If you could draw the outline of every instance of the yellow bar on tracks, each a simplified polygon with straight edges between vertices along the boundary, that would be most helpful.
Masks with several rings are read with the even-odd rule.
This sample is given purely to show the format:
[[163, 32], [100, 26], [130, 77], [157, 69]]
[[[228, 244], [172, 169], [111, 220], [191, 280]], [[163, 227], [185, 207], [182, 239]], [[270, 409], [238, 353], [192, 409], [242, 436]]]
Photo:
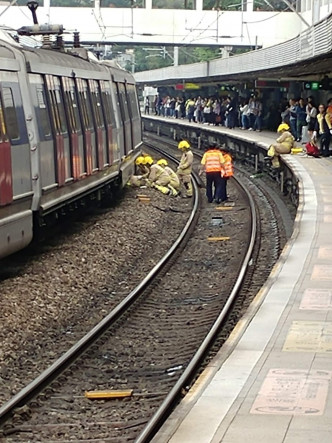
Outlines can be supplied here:
[[99, 399], [116, 398], [120, 398], [129, 397], [133, 394], [133, 389], [129, 389], [131, 390], [119, 390], [99, 391], [86, 391], [85, 393], [85, 397], [91, 399]]

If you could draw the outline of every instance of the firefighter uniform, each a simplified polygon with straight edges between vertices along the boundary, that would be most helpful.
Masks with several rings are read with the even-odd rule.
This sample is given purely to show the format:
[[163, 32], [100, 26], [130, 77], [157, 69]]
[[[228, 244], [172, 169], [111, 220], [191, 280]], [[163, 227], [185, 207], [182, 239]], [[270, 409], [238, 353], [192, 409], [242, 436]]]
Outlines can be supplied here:
[[165, 166], [165, 171], [169, 174], [170, 178], [170, 182], [169, 186], [173, 187], [177, 192], [177, 194], [180, 190], [180, 181], [178, 176], [169, 166]]
[[145, 180], [149, 174], [149, 169], [147, 165], [145, 163], [145, 158], [144, 156], [140, 156], [135, 160], [135, 164], [136, 174], [132, 175], [128, 183], [128, 184], [132, 186], [139, 187], [145, 185]]
[[171, 180], [169, 174], [165, 171], [163, 167], [157, 164], [153, 164], [150, 168], [150, 172], [147, 179], [147, 184], [150, 186], [155, 188], [164, 194], [168, 194], [171, 192], [168, 186], [169, 185]]
[[170, 181], [167, 186], [170, 190], [173, 197], [179, 195], [180, 186], [180, 182], [178, 177], [176, 173], [168, 166], [167, 160], [163, 159], [161, 159], [157, 161], [157, 165], [160, 165], [164, 170], [169, 175]]
[[[201, 168], [200, 175], [205, 169], [206, 177], [206, 195], [209, 203], [213, 203], [213, 198], [215, 198], [216, 202], [219, 203], [221, 202], [223, 197], [222, 192], [223, 181], [222, 179], [221, 172], [223, 169], [223, 165], [225, 162], [224, 158], [220, 150], [216, 147], [211, 147], [205, 152], [201, 161]], [[212, 190], [214, 185], [214, 191]]]
[[277, 138], [276, 143], [271, 145], [268, 151], [268, 156], [271, 157], [272, 166], [275, 168], [280, 168], [279, 157], [280, 154], [289, 154], [294, 146], [295, 139], [289, 130], [290, 129], [287, 123], [281, 123], [277, 130], [281, 135]]
[[193, 161], [193, 154], [190, 148], [190, 144], [185, 140], [179, 142], [178, 147], [183, 153], [179, 165], [177, 169], [177, 174], [180, 181], [186, 189], [185, 197], [192, 197], [193, 193], [193, 189], [191, 180], [191, 176]]

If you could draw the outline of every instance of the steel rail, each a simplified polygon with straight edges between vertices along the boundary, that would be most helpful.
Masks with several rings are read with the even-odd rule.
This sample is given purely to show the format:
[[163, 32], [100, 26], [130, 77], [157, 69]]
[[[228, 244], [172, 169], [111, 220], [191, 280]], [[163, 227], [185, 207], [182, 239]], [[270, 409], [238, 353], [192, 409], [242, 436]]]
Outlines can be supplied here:
[[39, 394], [44, 387], [48, 385], [63, 372], [115, 322], [134, 302], [151, 283], [176, 251], [187, 239], [188, 234], [197, 217], [200, 199], [198, 184], [194, 178], [193, 183], [194, 190], [192, 211], [184, 227], [176, 240], [168, 251], [139, 284], [127, 295], [125, 299], [121, 302], [102, 320], [48, 368], [44, 371], [35, 379], [13, 397], [0, 408], [0, 425], [9, 419], [15, 408], [23, 406], [32, 398]]
[[257, 217], [254, 200], [246, 188], [242, 186], [241, 182], [234, 177], [234, 178], [244, 191], [249, 201], [252, 216], [251, 227], [250, 242], [237, 279], [229, 297], [226, 303], [212, 327], [181, 376], [156, 412], [150, 420], [147, 425], [136, 440], [135, 443], [144, 443], [151, 440], [163, 423], [169, 412], [179, 397], [183, 388], [185, 388], [192, 378], [198, 366], [206, 354], [216, 337], [235, 300], [243, 282], [254, 248], [256, 237], [256, 223]]

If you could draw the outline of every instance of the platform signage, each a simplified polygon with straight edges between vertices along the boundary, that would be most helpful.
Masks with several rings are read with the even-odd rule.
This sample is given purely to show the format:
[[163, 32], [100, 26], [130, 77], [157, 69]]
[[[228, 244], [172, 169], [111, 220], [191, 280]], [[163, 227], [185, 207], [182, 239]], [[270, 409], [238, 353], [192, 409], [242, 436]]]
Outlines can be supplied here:
[[192, 90], [196, 90], [200, 89], [200, 85], [193, 83], [185, 83], [184, 86], [186, 90], [190, 89]]
[[331, 79], [327, 77], [320, 82], [318, 81], [310, 81], [304, 82], [304, 89], [307, 90], [332, 90], [332, 79]]

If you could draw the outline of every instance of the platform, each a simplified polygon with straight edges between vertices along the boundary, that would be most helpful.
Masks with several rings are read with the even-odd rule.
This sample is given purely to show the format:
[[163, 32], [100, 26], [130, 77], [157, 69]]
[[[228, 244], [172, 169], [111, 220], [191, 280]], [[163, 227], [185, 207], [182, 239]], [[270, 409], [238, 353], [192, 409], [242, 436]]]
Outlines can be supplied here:
[[[310, 443], [332, 443], [332, 211], [332, 159], [316, 159], [304, 156], [287, 155], [282, 157], [295, 169], [300, 181], [300, 202], [292, 236], [285, 247], [268, 280], [219, 353], [153, 440], [154, 443]], [[258, 133], [249, 133], [245, 131], [248, 138], [253, 137], [263, 143], [269, 144], [276, 134]], [[238, 129], [233, 134], [240, 133]]]

